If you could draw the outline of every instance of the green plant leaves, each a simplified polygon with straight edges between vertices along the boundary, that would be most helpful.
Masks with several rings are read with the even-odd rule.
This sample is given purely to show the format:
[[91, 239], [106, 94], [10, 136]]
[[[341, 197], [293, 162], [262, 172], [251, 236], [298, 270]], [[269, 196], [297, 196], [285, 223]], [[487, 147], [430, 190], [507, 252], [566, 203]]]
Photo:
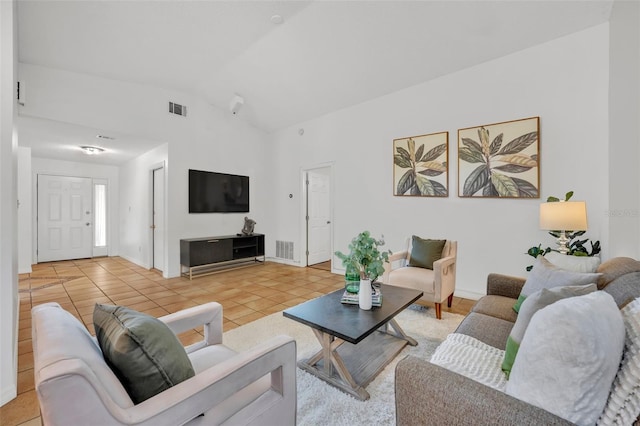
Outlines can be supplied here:
[[415, 181], [414, 177], [414, 173], [412, 169], [410, 169], [402, 176], [398, 183], [397, 188], [397, 194], [403, 195], [407, 193], [414, 185]]
[[446, 144], [442, 144], [435, 147], [430, 150], [425, 154], [424, 155], [420, 161], [424, 162], [437, 160], [436, 159], [446, 152]]
[[481, 152], [475, 150], [468, 147], [463, 147], [458, 150], [460, 159], [469, 163], [485, 163], [486, 161]]
[[348, 255], [336, 250], [335, 255], [342, 260], [343, 266], [353, 268], [359, 271], [361, 279], [370, 279], [373, 281], [384, 272], [384, 263], [388, 261], [388, 257], [391, 253], [389, 250], [381, 252], [378, 248], [386, 243], [383, 238], [377, 240], [369, 235], [369, 231], [364, 231], [354, 237], [348, 247], [350, 251]]

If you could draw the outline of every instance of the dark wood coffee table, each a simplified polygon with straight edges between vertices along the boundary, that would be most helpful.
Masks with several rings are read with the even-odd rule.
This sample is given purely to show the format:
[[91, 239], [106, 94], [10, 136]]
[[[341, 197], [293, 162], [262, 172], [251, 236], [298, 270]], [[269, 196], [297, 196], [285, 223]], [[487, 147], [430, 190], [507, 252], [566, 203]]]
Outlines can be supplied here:
[[369, 393], [364, 389], [407, 344], [414, 346], [418, 343], [406, 334], [393, 318], [399, 313], [421, 297], [423, 293], [414, 289], [381, 285], [382, 299], [382, 307], [374, 307], [369, 311], [359, 309], [358, 305], [341, 304], [340, 300], [344, 290], [339, 290], [288, 309], [282, 312], [284, 316], [307, 325], [312, 329], [321, 346], [320, 350], [307, 360], [298, 361], [298, 366], [303, 369], [361, 400], [369, 400]]

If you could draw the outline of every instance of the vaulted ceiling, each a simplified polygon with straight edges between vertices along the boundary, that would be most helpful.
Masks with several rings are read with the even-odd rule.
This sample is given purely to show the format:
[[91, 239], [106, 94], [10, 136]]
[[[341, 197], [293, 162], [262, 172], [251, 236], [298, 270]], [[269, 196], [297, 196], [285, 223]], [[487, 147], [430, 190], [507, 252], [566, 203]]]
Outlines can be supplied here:
[[[396, 91], [605, 22], [609, 19], [612, 1], [553, 0], [471, 1], [215, 1], [152, 1], [18, 0], [18, 49], [20, 62], [184, 91], [203, 97], [206, 101], [226, 110], [235, 94], [243, 96], [245, 103], [238, 117], [266, 131], [273, 131]], [[282, 23], [272, 23], [274, 14], [282, 17]]]

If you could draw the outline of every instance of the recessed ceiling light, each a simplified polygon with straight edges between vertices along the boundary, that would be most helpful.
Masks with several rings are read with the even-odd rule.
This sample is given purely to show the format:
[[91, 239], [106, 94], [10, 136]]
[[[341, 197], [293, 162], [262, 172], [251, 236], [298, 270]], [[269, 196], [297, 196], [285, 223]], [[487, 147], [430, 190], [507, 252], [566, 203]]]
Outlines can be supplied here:
[[276, 15], [273, 15], [270, 19], [272, 23], [278, 25], [283, 23], [284, 22], [284, 18], [280, 15]]
[[94, 155], [99, 154], [105, 151], [105, 149], [100, 147], [94, 146], [80, 146], [80, 148], [85, 154], [90, 155]]

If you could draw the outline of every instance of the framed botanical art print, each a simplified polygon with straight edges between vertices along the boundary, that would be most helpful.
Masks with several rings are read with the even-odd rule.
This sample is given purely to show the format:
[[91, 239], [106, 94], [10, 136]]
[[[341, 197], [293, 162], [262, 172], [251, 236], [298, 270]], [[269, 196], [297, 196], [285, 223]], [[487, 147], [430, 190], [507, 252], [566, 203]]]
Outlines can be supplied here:
[[448, 197], [448, 132], [442, 132], [398, 139], [393, 140], [394, 164], [393, 172], [394, 186], [394, 196], [401, 196]]
[[458, 130], [458, 196], [463, 197], [522, 198], [539, 198], [539, 116], [523, 119], [468, 128]]

